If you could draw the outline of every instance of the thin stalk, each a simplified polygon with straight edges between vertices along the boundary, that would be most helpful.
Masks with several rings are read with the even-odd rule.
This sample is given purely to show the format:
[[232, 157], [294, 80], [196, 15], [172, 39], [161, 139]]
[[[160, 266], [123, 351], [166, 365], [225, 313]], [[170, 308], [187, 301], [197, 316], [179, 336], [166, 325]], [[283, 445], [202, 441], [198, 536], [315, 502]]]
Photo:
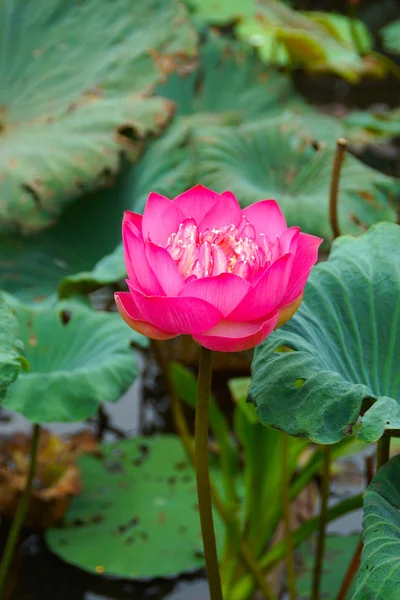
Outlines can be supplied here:
[[195, 421], [195, 460], [198, 500], [206, 568], [211, 600], [223, 600], [213, 520], [209, 474], [208, 445], [209, 411], [211, 386], [212, 366], [212, 351], [201, 346], [200, 355]]
[[[263, 574], [253, 553], [246, 540], [242, 539], [240, 533], [240, 526], [236, 515], [230, 513], [214, 485], [210, 482], [211, 495], [213, 504], [225, 526], [229, 532], [231, 537], [236, 540], [239, 547], [239, 554], [245, 568], [252, 576], [256, 584], [260, 589], [265, 600], [276, 600], [276, 597]], [[172, 411], [175, 427], [183, 447], [189, 459], [193, 466], [195, 465], [195, 455], [190, 432], [184, 412], [179, 398], [171, 383], [171, 399]], [[168, 379], [170, 382], [169, 372], [167, 368], [168, 374]]]
[[357, 546], [353, 556], [350, 562], [344, 577], [338, 594], [336, 600], [346, 600], [350, 588], [354, 578], [359, 568], [360, 563], [363, 544], [362, 539], [360, 539]]
[[320, 594], [320, 588], [324, 555], [326, 534], [327, 514], [329, 494], [330, 484], [331, 449], [329, 446], [328, 446], [324, 446], [324, 460], [321, 495], [321, 505], [319, 519], [318, 535], [317, 542], [314, 567], [311, 600], [319, 600]]
[[282, 433], [282, 495], [283, 503], [284, 523], [286, 554], [286, 564], [287, 586], [290, 600], [296, 600], [296, 579], [294, 553], [291, 526], [291, 506], [289, 494], [290, 486], [289, 461], [289, 437], [284, 433]]
[[390, 436], [383, 435], [377, 442], [376, 463], [376, 471], [378, 472], [382, 466], [388, 462], [390, 457]]
[[40, 431], [40, 425], [35, 424], [33, 429], [30, 452], [30, 463], [24, 491], [18, 505], [17, 509], [7, 540], [5, 548], [0, 565], [0, 598], [2, 597], [8, 574], [17, 546], [21, 530], [23, 526], [28, 509], [30, 500], [33, 480], [35, 472], [38, 446]]
[[[363, 541], [361, 536], [352, 558], [348, 566], [339, 591], [336, 600], [346, 600], [352, 583], [359, 568], [363, 546]], [[369, 486], [373, 478], [373, 458], [371, 455], [367, 455], [364, 460], [366, 486]]]
[[338, 194], [341, 169], [348, 143], [344, 138], [337, 138], [336, 147], [332, 171], [330, 189], [330, 222], [334, 238], [340, 236], [340, 232], [338, 220]]

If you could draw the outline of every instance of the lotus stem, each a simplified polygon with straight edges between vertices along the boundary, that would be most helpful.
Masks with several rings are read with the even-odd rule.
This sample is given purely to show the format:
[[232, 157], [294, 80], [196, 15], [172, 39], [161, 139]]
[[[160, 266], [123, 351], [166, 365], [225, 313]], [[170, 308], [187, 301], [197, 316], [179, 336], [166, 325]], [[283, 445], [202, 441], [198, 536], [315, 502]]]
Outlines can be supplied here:
[[361, 556], [363, 545], [362, 539], [360, 539], [357, 545], [356, 549], [350, 562], [344, 577], [338, 594], [336, 600], [346, 600], [351, 585], [360, 565]]
[[[210, 480], [210, 485], [212, 502], [225, 526], [229, 532], [232, 538], [236, 540], [239, 545], [239, 553], [244, 566], [252, 575], [254, 580], [261, 591], [264, 600], [277, 600], [275, 595], [270, 587], [259, 566], [257, 560], [247, 542], [240, 535], [240, 527], [236, 515], [230, 513], [214, 485]], [[157, 360], [165, 378], [170, 393], [172, 413], [175, 427], [185, 452], [192, 465], [195, 466], [195, 456], [194, 449], [188, 424], [179, 398], [172, 383], [167, 359], [159, 341], [153, 339], [153, 344]]]
[[320, 596], [320, 589], [325, 547], [326, 531], [328, 504], [330, 484], [331, 449], [331, 447], [327, 445], [323, 447], [324, 451], [324, 460], [322, 480], [321, 499], [321, 505], [319, 519], [318, 535], [315, 556], [314, 568], [312, 586], [312, 600], [319, 600]]
[[282, 493], [284, 516], [285, 542], [286, 548], [286, 564], [287, 586], [290, 600], [296, 600], [296, 579], [294, 553], [291, 526], [291, 515], [290, 492], [289, 453], [289, 436], [282, 432]]
[[30, 453], [30, 462], [24, 491], [18, 505], [17, 509], [7, 540], [5, 548], [0, 565], [0, 597], [1, 599], [6, 584], [9, 571], [16, 549], [21, 531], [28, 511], [31, 494], [33, 478], [35, 473], [38, 447], [40, 432], [40, 425], [34, 424], [31, 442]]
[[208, 443], [209, 415], [212, 369], [212, 351], [201, 346], [199, 367], [195, 422], [195, 464], [198, 500], [206, 568], [211, 600], [223, 600], [213, 520], [209, 474]]
[[390, 457], [390, 436], [383, 435], [377, 442], [376, 463], [376, 471], [378, 472], [382, 466], [388, 462]]
[[330, 222], [333, 233], [334, 239], [340, 236], [340, 232], [338, 218], [338, 194], [341, 169], [346, 150], [347, 150], [348, 142], [343, 138], [338, 138], [336, 144], [336, 148], [333, 165], [330, 188]]
[[[352, 558], [349, 564], [344, 577], [336, 600], [346, 600], [350, 587], [359, 568], [363, 546], [362, 536], [360, 538]], [[367, 455], [364, 460], [366, 485], [369, 486], [373, 478], [373, 458], [371, 455]]]

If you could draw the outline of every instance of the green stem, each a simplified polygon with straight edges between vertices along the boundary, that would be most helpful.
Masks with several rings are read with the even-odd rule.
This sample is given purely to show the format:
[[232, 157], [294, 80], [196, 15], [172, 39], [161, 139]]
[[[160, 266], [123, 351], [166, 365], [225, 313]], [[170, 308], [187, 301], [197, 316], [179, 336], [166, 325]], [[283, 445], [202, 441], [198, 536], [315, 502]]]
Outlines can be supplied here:
[[285, 534], [286, 554], [286, 566], [287, 584], [290, 600], [296, 600], [296, 579], [294, 553], [291, 526], [291, 507], [289, 494], [290, 486], [289, 461], [289, 437], [284, 433], [282, 433], [282, 492]]
[[[240, 555], [244, 565], [252, 575], [256, 583], [260, 589], [265, 600], [276, 600], [275, 595], [270, 587], [259, 566], [248, 543], [240, 535], [240, 528], [237, 518], [229, 512], [217, 490], [214, 485], [210, 482], [212, 501], [221, 519], [231, 534], [238, 542]], [[175, 393], [172, 396], [172, 408], [175, 425], [182, 444], [187, 455], [192, 464], [195, 465], [194, 451], [188, 425], [178, 397]]]
[[195, 459], [198, 500], [206, 568], [211, 600], [223, 600], [216, 545], [212, 511], [211, 494], [209, 475], [208, 445], [209, 412], [212, 370], [212, 351], [201, 346], [200, 357], [195, 422]]
[[329, 446], [324, 446], [324, 460], [321, 495], [321, 506], [320, 511], [317, 544], [316, 548], [314, 568], [312, 588], [312, 600], [319, 600], [320, 594], [320, 588], [324, 555], [326, 532], [327, 514], [329, 494], [330, 484], [330, 474], [331, 450]]
[[29, 506], [33, 480], [35, 471], [38, 446], [40, 431], [40, 426], [36, 423], [33, 428], [30, 452], [30, 463], [24, 491], [18, 505], [17, 509], [7, 540], [5, 548], [0, 565], [0, 598], [2, 597], [8, 574], [14, 555]]
[[[241, 537], [240, 530], [240, 525], [234, 513], [233, 515], [226, 506], [216, 488], [210, 480], [211, 495], [213, 504], [225, 526], [229, 533], [230, 538], [235, 539], [239, 547], [239, 553], [245, 567], [252, 575], [254, 580], [261, 591], [264, 600], [277, 600], [275, 595], [268, 583], [261, 570], [253, 553], [246, 540]], [[162, 348], [155, 342], [154, 344], [156, 355], [165, 377], [170, 392], [172, 413], [176, 430], [186, 454], [193, 466], [195, 466], [195, 456], [189, 428], [180, 400], [171, 379], [168, 363]]]
[[378, 472], [382, 466], [388, 462], [390, 457], [390, 436], [383, 435], [377, 442], [376, 465], [376, 471]]

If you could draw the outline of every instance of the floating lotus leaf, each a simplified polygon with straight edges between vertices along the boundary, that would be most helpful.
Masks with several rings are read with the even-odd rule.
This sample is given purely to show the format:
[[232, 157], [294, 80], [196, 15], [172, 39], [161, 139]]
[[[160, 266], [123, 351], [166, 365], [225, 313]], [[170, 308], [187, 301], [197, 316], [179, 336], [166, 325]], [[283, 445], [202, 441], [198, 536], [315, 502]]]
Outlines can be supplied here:
[[266, 425], [282, 429], [291, 435], [304, 436], [318, 443], [330, 444], [338, 441], [351, 431], [363, 408], [362, 423], [358, 438], [366, 442], [373, 442], [382, 436], [385, 430], [400, 429], [400, 380], [397, 366], [400, 359], [400, 225], [381, 222], [359, 237], [344, 236], [335, 240], [328, 262], [317, 265], [313, 270], [306, 288], [303, 302], [295, 316], [256, 349], [252, 368], [253, 372], [250, 396], [257, 406], [260, 420]]
[[400, 539], [399, 535], [400, 525], [400, 457], [396, 456], [381, 468], [364, 494], [363, 545], [360, 568], [358, 574], [356, 590], [352, 600], [395, 600], [399, 597], [400, 581]]
[[3, 403], [4, 407], [22, 414], [31, 421], [37, 423], [78, 421], [94, 415], [101, 402], [115, 402], [128, 389], [136, 374], [134, 355], [130, 346], [131, 342], [143, 343], [146, 339], [132, 331], [116, 313], [96, 312], [84, 305], [74, 302], [52, 305], [48, 303], [44, 306], [34, 309], [14, 301], [15, 308], [30, 369], [29, 373], [21, 373], [19, 377], [10, 387]]
[[18, 322], [13, 309], [6, 301], [3, 295], [0, 293], [0, 401], [2, 400], [8, 385], [15, 381], [21, 369], [21, 365], [27, 367], [26, 359], [23, 356], [23, 345], [20, 339], [19, 328]]
[[[102, 454], [99, 458], [84, 456], [79, 461], [84, 489], [83, 494], [74, 500], [67, 515], [64, 527], [48, 530], [46, 537], [49, 548], [64, 560], [86, 571], [130, 579], [147, 579], [157, 577], [170, 577], [204, 567], [194, 471], [186, 456], [179, 440], [173, 436], [154, 436], [150, 438], [136, 438], [102, 446]], [[223, 526], [216, 515], [216, 536], [219, 541], [223, 540]]]
[[0, 36], [2, 40], [0, 58], [0, 221], [27, 230], [38, 230], [52, 223], [65, 205], [85, 190], [99, 186], [118, 170], [120, 153], [126, 149], [134, 158], [142, 146], [142, 140], [147, 134], [158, 132], [172, 113], [173, 105], [165, 99], [152, 96], [153, 89], [171, 73], [185, 65], [195, 52], [196, 37], [188, 21], [187, 10], [176, 0], [137, 0], [133, 3], [127, 0], [100, 3], [95, 0], [72, 1], [55, 0], [51, 3], [4, 0], [0, 6]]
[[[329, 241], [333, 238], [329, 221], [329, 191], [334, 151], [332, 147], [315, 148], [309, 133], [302, 131], [298, 121], [289, 117], [259, 121], [235, 127], [214, 128], [210, 127], [199, 129], [195, 142], [198, 180], [219, 192], [228, 189], [233, 189], [240, 203], [246, 205], [264, 198], [272, 197], [278, 200], [289, 225], [297, 225], [306, 232], [320, 236]], [[339, 221], [342, 233], [359, 233], [378, 220], [396, 220], [396, 211], [391, 194], [400, 195], [400, 186], [396, 181], [364, 165], [351, 155], [347, 155], [342, 170], [339, 195]]]

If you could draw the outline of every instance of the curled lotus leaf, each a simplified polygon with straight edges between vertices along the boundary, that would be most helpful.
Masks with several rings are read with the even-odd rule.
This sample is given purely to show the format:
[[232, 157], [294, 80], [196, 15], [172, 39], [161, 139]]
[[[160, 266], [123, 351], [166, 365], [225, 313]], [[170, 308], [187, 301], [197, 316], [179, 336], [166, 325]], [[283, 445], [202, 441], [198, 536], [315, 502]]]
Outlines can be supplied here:
[[116, 402], [131, 384], [136, 374], [135, 360], [131, 345], [132, 341], [143, 345], [147, 339], [132, 331], [115, 313], [97, 312], [86, 305], [76, 301], [71, 301], [53, 304], [49, 301], [33, 308], [14, 300], [14, 306], [30, 367], [29, 372], [21, 373], [18, 379], [10, 385], [3, 403], [4, 407], [22, 414], [32, 422], [38, 423], [79, 421], [94, 415], [102, 402]]
[[250, 396], [257, 406], [259, 418], [264, 424], [282, 429], [291, 435], [308, 437], [312, 441], [324, 444], [335, 443], [351, 432], [360, 415], [363, 414], [358, 437], [363, 442], [375, 442], [387, 431], [400, 429], [400, 380], [397, 366], [400, 359], [400, 226], [392, 223], [379, 223], [359, 237], [342, 236], [335, 241], [328, 261], [315, 266], [306, 285], [303, 303], [293, 318], [258, 347], [255, 352]]

